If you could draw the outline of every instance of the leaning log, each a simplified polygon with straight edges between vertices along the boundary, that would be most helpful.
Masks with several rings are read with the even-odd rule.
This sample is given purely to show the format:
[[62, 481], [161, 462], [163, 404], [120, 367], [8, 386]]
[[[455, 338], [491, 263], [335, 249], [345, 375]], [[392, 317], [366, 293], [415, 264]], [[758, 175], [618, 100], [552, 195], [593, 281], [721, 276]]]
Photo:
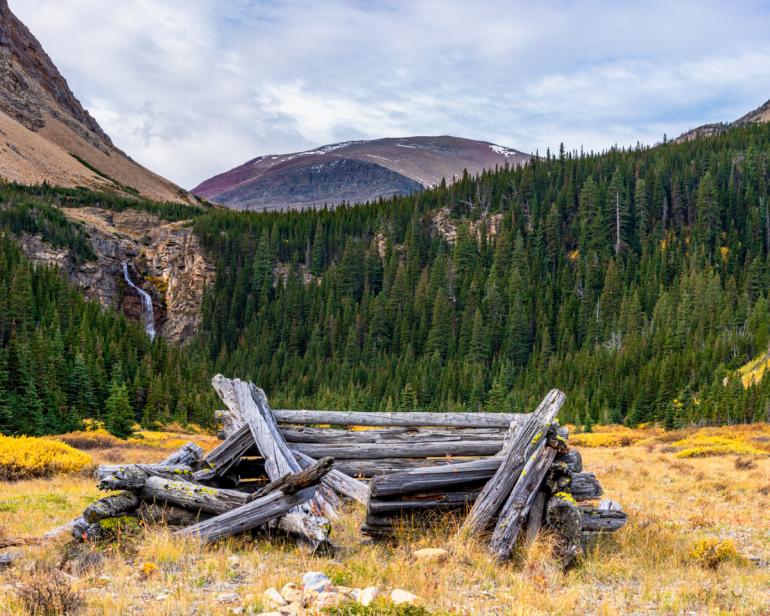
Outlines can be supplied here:
[[483, 533], [510, 493], [525, 463], [535, 450], [542, 448], [545, 442], [546, 432], [563, 404], [565, 396], [561, 391], [554, 389], [549, 392], [532, 415], [516, 434], [503, 455], [500, 466], [494, 476], [488, 481], [463, 524], [463, 530], [471, 534]]
[[490, 541], [490, 551], [501, 561], [506, 560], [510, 557], [519, 534], [525, 523], [533, 502], [542, 483], [557, 453], [555, 448], [548, 446], [542, 446], [535, 449], [526, 463], [502, 508]]
[[[266, 471], [270, 479], [275, 480], [289, 473], [296, 473], [302, 470], [281, 433], [264, 392], [252, 384], [235, 379], [229, 379], [217, 374], [212, 380], [214, 388], [228, 407], [236, 416], [240, 416], [248, 426], [254, 441], [265, 461]], [[329, 523], [318, 513], [326, 513], [328, 517], [337, 515], [324, 498], [320, 497], [303, 504], [282, 521], [283, 525], [291, 526], [296, 534], [304, 536], [312, 542], [317, 542], [324, 528], [328, 533]], [[326, 541], [326, 536], [321, 541]]]
[[123, 515], [134, 510], [138, 507], [140, 500], [137, 494], [131, 491], [125, 491], [118, 494], [105, 497], [92, 503], [84, 510], [83, 517], [89, 523], [95, 523], [102, 519]]

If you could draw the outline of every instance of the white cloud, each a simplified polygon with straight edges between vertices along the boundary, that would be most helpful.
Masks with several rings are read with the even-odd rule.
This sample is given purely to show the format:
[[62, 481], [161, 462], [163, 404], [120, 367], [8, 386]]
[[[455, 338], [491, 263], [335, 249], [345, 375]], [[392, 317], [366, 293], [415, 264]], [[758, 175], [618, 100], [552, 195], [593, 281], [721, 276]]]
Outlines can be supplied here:
[[341, 0], [135, 0], [105, 3], [101, 0], [10, 0], [11, 7], [38, 37], [84, 103], [118, 145], [143, 164], [187, 187], [259, 154], [292, 151], [344, 139], [419, 134], [451, 134], [486, 139], [525, 150], [556, 148], [562, 140], [568, 148], [598, 149], [620, 143], [651, 142], [706, 121], [730, 120], [770, 97], [770, 44], [766, 43], [770, 13], [762, 2], [668, 2], [653, 0], [633, 4], [588, 0], [571, 3], [492, 0], [477, 4], [456, 0], [389, 1]]

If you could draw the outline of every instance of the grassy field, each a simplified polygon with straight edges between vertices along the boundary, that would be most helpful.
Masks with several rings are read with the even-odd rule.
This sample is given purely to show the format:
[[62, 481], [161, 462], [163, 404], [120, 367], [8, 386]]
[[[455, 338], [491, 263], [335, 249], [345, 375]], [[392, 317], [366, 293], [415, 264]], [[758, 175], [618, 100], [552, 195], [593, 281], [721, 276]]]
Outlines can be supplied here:
[[[299, 581], [306, 571], [324, 571], [337, 585], [360, 588], [375, 585], [385, 592], [398, 587], [416, 594], [428, 614], [770, 614], [770, 425], [756, 425], [665, 433], [657, 429], [635, 430], [608, 426], [571, 439], [582, 450], [585, 466], [601, 480], [607, 496], [620, 501], [629, 515], [629, 524], [570, 571], [562, 572], [550, 553], [549, 537], [543, 536], [504, 567], [487, 556], [480, 545], [454, 537], [459, 518], [437, 519], [429, 533], [404, 530], [395, 545], [366, 544], [357, 531], [364, 515], [360, 507], [350, 504], [332, 532], [339, 549], [334, 558], [311, 556], [278, 537], [224, 542], [209, 548], [174, 538], [162, 529], [145, 529], [110, 546], [73, 548], [65, 537], [49, 544], [24, 546], [22, 563], [0, 574], [0, 615], [25, 613], [18, 589], [54, 575], [49, 567], [64, 570], [61, 583], [82, 599], [84, 614], [194, 614], [258, 613], [263, 610], [263, 590]], [[89, 502], [101, 496], [87, 472], [0, 483], [0, 537], [35, 537], [77, 516]], [[184, 440], [197, 440], [208, 448], [215, 442], [209, 435], [168, 433], [151, 433], [127, 443], [106, 440], [99, 449], [87, 449], [95, 462], [156, 461]], [[413, 551], [426, 546], [448, 548], [449, 560], [442, 564], [415, 562]], [[718, 562], [704, 541], [721, 542], [725, 562]], [[91, 448], [93, 443], [71, 439], [72, 443]], [[358, 614], [394, 613], [375, 610]]]

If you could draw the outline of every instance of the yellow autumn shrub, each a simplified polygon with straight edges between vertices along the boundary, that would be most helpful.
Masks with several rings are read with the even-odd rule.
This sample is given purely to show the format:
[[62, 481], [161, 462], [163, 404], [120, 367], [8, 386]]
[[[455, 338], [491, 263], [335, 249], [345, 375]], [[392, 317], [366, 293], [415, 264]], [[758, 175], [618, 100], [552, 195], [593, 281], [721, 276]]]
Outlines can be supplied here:
[[675, 456], [679, 458], [686, 458], [725, 455], [760, 456], [768, 453], [736, 436], [727, 436], [698, 433], [674, 442], [672, 446], [680, 449]]
[[704, 568], [715, 569], [723, 563], [730, 562], [740, 562], [741, 558], [733, 541], [727, 540], [720, 540], [713, 538], [704, 538], [695, 542], [692, 546], [689, 552], [690, 559]]
[[37, 477], [42, 477], [62, 473], [69, 473], [78, 472], [93, 464], [91, 456], [55, 439], [38, 438], [22, 436], [18, 437], [4, 436], [0, 435], [0, 480], [16, 480]]
[[127, 445], [126, 441], [119, 439], [102, 428], [82, 431], [75, 431], [63, 434], [57, 436], [57, 439], [75, 448], [83, 450], [100, 449], [106, 449]]

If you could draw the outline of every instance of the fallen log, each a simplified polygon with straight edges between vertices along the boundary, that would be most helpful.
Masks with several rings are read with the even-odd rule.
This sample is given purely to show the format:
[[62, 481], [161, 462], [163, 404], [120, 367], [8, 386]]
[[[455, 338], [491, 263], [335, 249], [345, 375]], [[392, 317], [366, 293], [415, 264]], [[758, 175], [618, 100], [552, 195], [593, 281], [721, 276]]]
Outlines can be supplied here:
[[623, 511], [607, 509], [603, 509], [587, 506], [579, 506], [581, 514], [582, 522], [581, 530], [585, 531], [604, 532], [615, 532], [624, 526], [627, 521], [627, 514]]
[[566, 495], [556, 494], [549, 498], [546, 507], [546, 520], [549, 527], [555, 533], [557, 541], [557, 554], [563, 567], [568, 568], [581, 552], [581, 512], [572, 500]]
[[83, 518], [90, 524], [95, 523], [102, 519], [119, 516], [134, 510], [139, 506], [140, 500], [138, 495], [131, 491], [125, 491], [118, 494], [102, 498], [92, 503], [84, 509]]
[[[292, 510], [311, 499], [322, 478], [332, 469], [333, 459], [325, 458], [297, 473], [289, 474], [270, 483], [257, 493], [249, 497], [246, 504], [223, 514], [181, 530], [177, 534], [185, 536], [195, 536], [206, 542], [214, 541], [238, 533], [242, 533], [281, 517], [279, 527]], [[319, 529], [324, 539], [328, 534], [328, 529]]]
[[401, 499], [385, 500], [371, 499], [368, 504], [367, 514], [374, 516], [380, 516], [385, 514], [414, 512], [429, 509], [453, 509], [466, 507], [474, 502], [478, 496], [481, 488], [475, 490], [451, 492], [438, 492], [422, 494], [412, 494]]
[[488, 479], [493, 476], [500, 466], [501, 462], [499, 458], [490, 457], [466, 462], [452, 463], [440, 466], [413, 469], [397, 473], [383, 475], [375, 477], [370, 483], [370, 492], [372, 496], [378, 498], [395, 495], [430, 491], [440, 489], [449, 490], [453, 487]]
[[575, 500], [580, 501], [597, 499], [603, 495], [603, 489], [593, 473], [587, 472], [573, 474], [569, 491]]
[[98, 481], [97, 486], [100, 490], [137, 490], [142, 488], [149, 477], [158, 477], [178, 480], [193, 479], [194, 477], [191, 467], [187, 465], [175, 465], [169, 466], [161, 464], [129, 464], [125, 465], [100, 465], [94, 473]]
[[281, 431], [287, 442], [292, 443], [347, 445], [351, 444], [374, 443], [399, 443], [420, 444], [444, 442], [498, 442], [502, 445], [505, 431], [498, 428], [481, 428], [477, 429], [455, 428], [442, 429], [398, 427], [386, 429], [379, 429], [356, 431], [328, 428], [319, 428], [300, 426], [283, 426]]
[[160, 464], [164, 466], [174, 466], [179, 465], [192, 467], [196, 467], [203, 458], [203, 451], [201, 447], [193, 442], [189, 442], [163, 460]]
[[242, 505], [248, 501], [249, 494], [233, 490], [214, 488], [187, 481], [171, 480], [158, 477], [148, 477], [140, 492], [141, 497], [150, 502], [160, 502], [184, 508], [194, 512], [200, 512], [220, 514]]
[[463, 524], [463, 531], [475, 535], [485, 530], [510, 493], [527, 459], [544, 446], [547, 429], [555, 418], [565, 399], [565, 394], [555, 389], [549, 392], [532, 415], [516, 434], [502, 457], [501, 464], [493, 477], [488, 481]]
[[279, 423], [302, 425], [367, 426], [392, 427], [415, 427], [500, 428], [507, 429], [511, 423], [523, 424], [528, 420], [528, 414], [503, 413], [441, 412], [361, 412], [302, 410], [275, 410], [274, 415]]
[[157, 524], [163, 524], [169, 526], [188, 526], [209, 518], [209, 514], [193, 511], [167, 504], [161, 504], [154, 502], [142, 501], [137, 511], [137, 517], [146, 523]]

